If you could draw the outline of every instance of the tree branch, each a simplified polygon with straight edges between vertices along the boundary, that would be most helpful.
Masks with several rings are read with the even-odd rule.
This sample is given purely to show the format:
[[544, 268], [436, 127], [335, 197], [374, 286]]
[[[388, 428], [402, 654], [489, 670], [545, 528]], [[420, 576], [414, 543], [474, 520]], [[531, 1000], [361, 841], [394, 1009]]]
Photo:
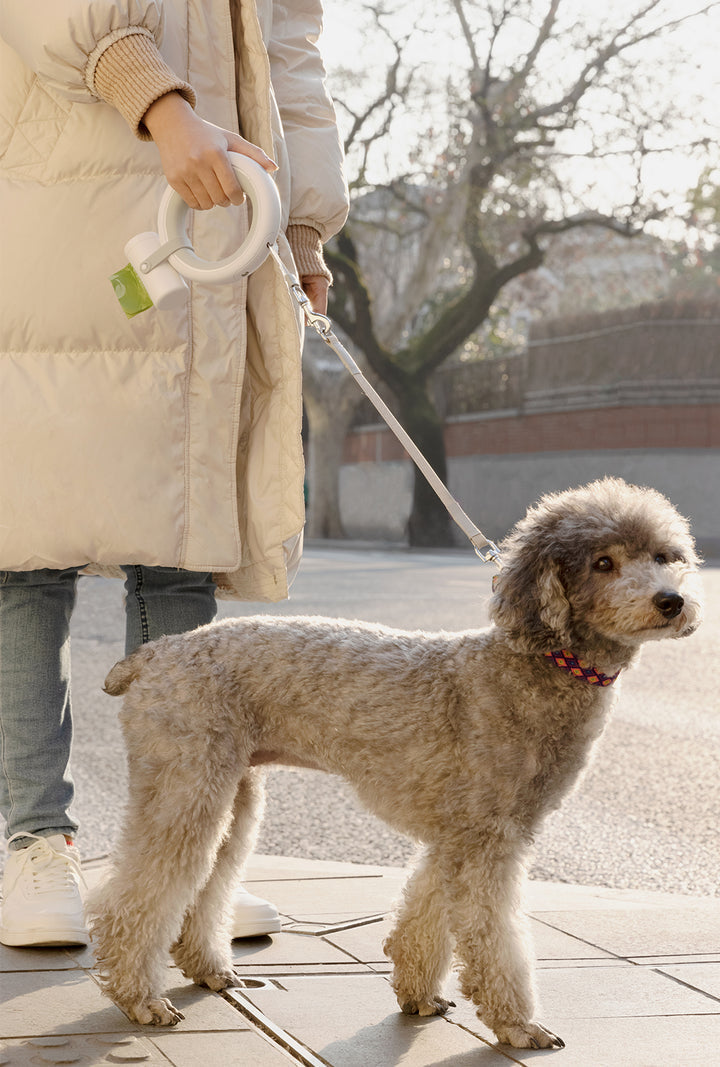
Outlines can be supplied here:
[[551, 36], [556, 20], [557, 13], [561, 0], [550, 0], [549, 6], [532, 47], [527, 54], [521, 68], [513, 74], [506, 86], [506, 102], [513, 106], [517, 101], [521, 92], [534, 68], [539, 55], [542, 48]]
[[624, 221], [614, 216], [610, 216], [597, 212], [583, 212], [555, 220], [545, 220], [523, 231], [523, 237], [526, 241], [531, 242], [544, 235], [554, 235], [566, 232], [572, 229], [587, 226], [598, 226], [612, 231], [626, 237], [638, 236], [643, 232], [641, 227], [633, 225], [630, 220]]
[[449, 302], [430, 328], [408, 346], [408, 362], [416, 372], [428, 377], [478, 329], [486, 319], [497, 295], [505, 284], [513, 278], [537, 268], [543, 262], [544, 253], [537, 241], [529, 237], [527, 252], [492, 272], [482, 275], [478, 271], [473, 282], [465, 292]]
[[720, 5], [720, 0], [714, 0], [699, 11], [688, 13], [662, 24], [634, 34], [623, 40], [634, 28], [661, 4], [663, 0], [650, 0], [645, 7], [635, 13], [617, 30], [604, 48], [599, 49], [586, 64], [571, 89], [553, 103], [534, 109], [527, 114], [525, 124], [535, 124], [542, 118], [573, 110], [587, 91], [594, 83], [598, 75], [604, 71], [610, 61], [640, 43], [676, 27], [689, 20], [708, 13]]

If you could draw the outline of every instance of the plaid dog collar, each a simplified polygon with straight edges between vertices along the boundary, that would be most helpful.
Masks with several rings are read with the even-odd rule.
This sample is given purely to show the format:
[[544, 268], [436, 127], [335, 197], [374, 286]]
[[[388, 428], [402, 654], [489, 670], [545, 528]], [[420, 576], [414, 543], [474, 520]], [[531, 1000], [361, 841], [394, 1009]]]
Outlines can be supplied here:
[[563, 650], [543, 653], [546, 657], [551, 658], [557, 666], [578, 678], [592, 685], [606, 687], [612, 684], [617, 678], [620, 671], [612, 675], [606, 675], [590, 667], [584, 666], [581, 661], [570, 652]]

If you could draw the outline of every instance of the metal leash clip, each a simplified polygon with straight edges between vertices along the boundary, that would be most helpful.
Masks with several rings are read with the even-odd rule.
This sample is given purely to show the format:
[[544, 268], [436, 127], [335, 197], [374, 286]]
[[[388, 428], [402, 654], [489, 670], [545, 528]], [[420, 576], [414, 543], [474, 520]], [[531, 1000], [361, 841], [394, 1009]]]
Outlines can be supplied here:
[[[320, 336], [326, 339], [332, 331], [332, 323], [328, 316], [315, 312], [309, 299], [302, 288], [301, 284], [297, 280], [290, 282], [290, 275], [287, 280], [290, 289], [304, 314], [307, 324], [313, 327]], [[276, 247], [268, 246], [275, 259], [285, 268], [277, 253]]]
[[487, 541], [484, 547], [487, 551], [484, 551], [476, 545], [473, 545], [476, 554], [486, 563], [494, 563], [498, 568], [502, 567], [500, 552], [497, 545], [491, 541]]

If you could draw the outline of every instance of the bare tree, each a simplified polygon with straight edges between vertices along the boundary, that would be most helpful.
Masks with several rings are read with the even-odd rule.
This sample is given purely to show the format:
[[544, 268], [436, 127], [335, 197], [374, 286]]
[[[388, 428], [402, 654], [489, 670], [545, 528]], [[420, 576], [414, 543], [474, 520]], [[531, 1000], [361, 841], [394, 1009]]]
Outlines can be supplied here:
[[[690, 132], [671, 88], [661, 93], [658, 69], [668, 78], [671, 62], [680, 63], [675, 34], [719, 8], [720, 0], [694, 4], [669, 0], [638, 0], [598, 5], [597, 18], [569, 0], [399, 0], [371, 8], [377, 34], [393, 44], [386, 77], [372, 93], [355, 71], [352, 91], [344, 94], [339, 73], [334, 87], [348, 131], [346, 146], [354, 173], [352, 186], [357, 203], [347, 227], [327, 252], [335, 280], [330, 314], [365, 357], [374, 374], [392, 390], [397, 416], [444, 480], [447, 476], [442, 423], [428, 388], [433, 372], [471, 337], [487, 319], [502, 288], [513, 279], [540, 266], [552, 237], [578, 227], [601, 226], [631, 238], [668, 209], [668, 200], [648, 194], [645, 183], [647, 163], [657, 154], [682, 147], [686, 153], [709, 151], [708, 131]], [[447, 545], [452, 539], [448, 516], [420, 475], [416, 476], [409, 534], [412, 545]], [[462, 59], [445, 67], [444, 85], [438, 87], [437, 68], [429, 84], [410, 44], [412, 34], [437, 33], [463, 47]], [[396, 149], [398, 124], [418, 113], [419, 100], [434, 115], [431, 131], [418, 131], [415, 144], [401, 159]], [[402, 270], [377, 255], [378, 243], [394, 226], [413, 254]], [[369, 216], [356, 207], [371, 190], [399, 209]], [[395, 162], [390, 180], [373, 179], [373, 159], [379, 152]], [[393, 300], [383, 300], [382, 282], [392, 273]]]

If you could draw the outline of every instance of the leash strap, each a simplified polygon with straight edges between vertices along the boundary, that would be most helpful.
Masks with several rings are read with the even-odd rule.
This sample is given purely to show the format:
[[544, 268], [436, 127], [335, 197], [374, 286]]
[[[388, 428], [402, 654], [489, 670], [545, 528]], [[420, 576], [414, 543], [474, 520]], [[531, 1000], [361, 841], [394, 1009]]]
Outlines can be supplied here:
[[385, 403], [364, 375], [356, 362], [334, 333], [331, 321], [328, 317], [315, 312], [297, 277], [290, 272], [281, 259], [276, 245], [268, 245], [269, 251], [281, 269], [291, 293], [300, 307], [307, 323], [335, 353], [350, 373], [431, 486], [452, 518], [470, 541], [477, 555], [485, 562], [493, 562], [499, 569], [502, 565], [497, 546], [480, 531], [452, 495]]

